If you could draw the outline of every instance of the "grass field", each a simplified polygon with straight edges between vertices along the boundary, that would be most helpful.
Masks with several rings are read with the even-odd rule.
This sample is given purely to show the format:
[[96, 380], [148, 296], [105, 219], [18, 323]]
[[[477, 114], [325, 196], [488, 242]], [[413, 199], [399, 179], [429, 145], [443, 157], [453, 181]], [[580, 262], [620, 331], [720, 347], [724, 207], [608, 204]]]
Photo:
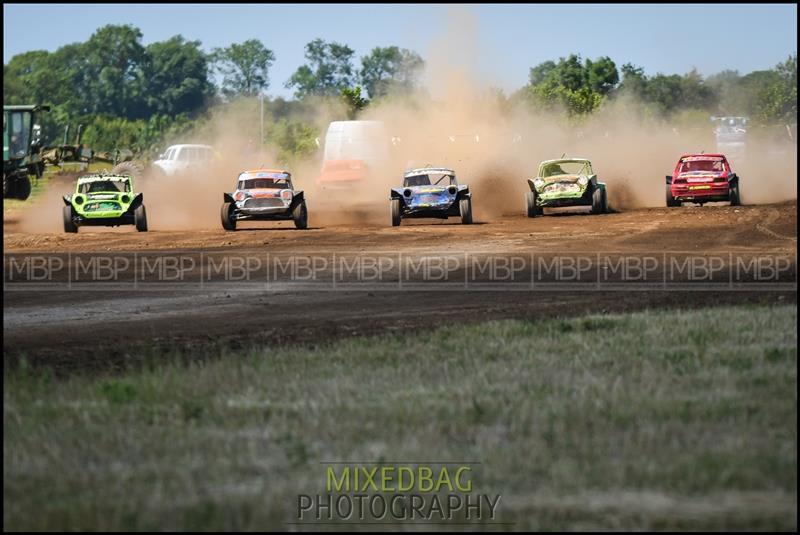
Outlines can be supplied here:
[[298, 493], [322, 493], [326, 479], [320, 461], [412, 459], [478, 461], [474, 478], [476, 491], [502, 494], [497, 520], [509, 523], [492, 529], [797, 529], [797, 311], [795, 306], [717, 308], [599, 316], [541, 322], [501, 321], [391, 337], [357, 338], [315, 348], [298, 347], [232, 349], [221, 347], [199, 349], [194, 364], [177, 364], [176, 355], [152, 355], [151, 365], [114, 376], [80, 376], [58, 379], [21, 368], [4, 372], [4, 530], [78, 529], [99, 530], [142, 529], [258, 530], [291, 528]]

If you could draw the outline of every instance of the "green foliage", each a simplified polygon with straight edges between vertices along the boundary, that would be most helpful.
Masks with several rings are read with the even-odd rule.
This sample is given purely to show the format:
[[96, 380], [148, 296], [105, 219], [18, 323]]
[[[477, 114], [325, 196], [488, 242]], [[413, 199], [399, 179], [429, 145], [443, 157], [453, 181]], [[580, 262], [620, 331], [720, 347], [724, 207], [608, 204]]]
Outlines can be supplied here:
[[229, 97], [238, 95], [251, 96], [262, 93], [269, 85], [268, 71], [275, 59], [274, 53], [265, 47], [262, 42], [256, 39], [250, 39], [238, 44], [234, 43], [228, 47], [215, 49], [213, 56], [217, 70], [223, 75], [222, 92]]
[[152, 116], [147, 120], [139, 119], [133, 120], [107, 115], [93, 117], [84, 131], [83, 143], [100, 150], [109, 150], [126, 148], [138, 153], [145, 153], [154, 151], [160, 140], [169, 134], [186, 127], [190, 123], [190, 119], [184, 115], [174, 118], [164, 115], [157, 114]]
[[764, 123], [779, 122], [796, 123], [797, 117], [797, 54], [789, 56], [786, 62], [778, 64], [775, 69], [775, 75], [770, 83], [765, 85], [759, 93], [758, 105], [756, 115], [757, 119]]
[[547, 79], [551, 72], [555, 70], [556, 64], [552, 61], [548, 60], [530, 69], [529, 78], [529, 82], [531, 86], [537, 86], [544, 82]]
[[208, 78], [209, 63], [207, 55], [200, 49], [201, 41], [186, 41], [180, 34], [166, 41], [153, 43], [146, 48], [146, 52], [149, 57], [147, 83], [145, 101], [151, 113], [174, 116], [203, 108], [206, 103], [213, 95], [216, 90]]
[[357, 113], [366, 107], [369, 101], [361, 96], [361, 86], [357, 86], [354, 88], [343, 88], [341, 92], [341, 97], [347, 107], [349, 120], [355, 119]]
[[317, 148], [315, 140], [319, 133], [317, 129], [312, 124], [293, 118], [283, 118], [270, 123], [266, 133], [268, 140], [278, 148], [278, 158], [281, 164], [290, 164], [294, 161], [313, 153]]
[[600, 58], [594, 62], [587, 58], [585, 62], [586, 81], [592, 91], [601, 95], [606, 95], [616, 87], [619, 82], [619, 74], [615, 63], [608, 56]]
[[360, 74], [361, 83], [371, 98], [382, 97], [391, 92], [400, 91], [407, 92], [415, 87], [419, 73], [424, 66], [424, 61], [416, 52], [392, 46], [373, 48], [369, 55], [361, 59], [362, 67]]
[[329, 43], [318, 38], [308, 43], [305, 48], [305, 56], [309, 63], [298, 68], [286, 84], [287, 88], [295, 87], [295, 97], [301, 99], [313, 95], [338, 95], [343, 89], [351, 86], [353, 81], [353, 71], [352, 58], [355, 52], [349, 46], [334, 42]]
[[707, 83], [695, 69], [682, 76], [675, 74], [671, 75], [657, 74], [651, 77], [647, 77], [641, 68], [626, 63], [622, 68], [623, 78], [618, 92], [632, 96], [644, 103], [654, 105], [659, 112], [664, 115], [674, 113], [684, 109], [702, 109], [710, 111], [714, 110], [719, 98], [712, 85]]
[[135, 400], [137, 396], [137, 391], [136, 387], [132, 382], [121, 379], [109, 379], [101, 382], [98, 386], [99, 393], [109, 402], [114, 405], [120, 405], [129, 403]]
[[50, 103], [53, 107], [51, 112], [41, 115], [41, 121], [44, 138], [48, 144], [62, 143], [64, 128], [71, 123], [74, 133], [78, 123], [86, 124], [85, 141], [99, 149], [126, 148], [145, 150], [157, 141], [157, 137], [170, 129], [171, 123], [184, 124], [186, 117], [203, 111], [215, 88], [208, 78], [208, 58], [200, 49], [200, 41], [186, 41], [181, 35], [145, 47], [141, 45], [142, 33], [132, 26], [107, 25], [99, 29], [84, 43], [74, 43], [61, 47], [54, 52], [34, 51], [14, 56], [4, 68], [4, 103]]
[[97, 30], [79, 50], [81, 62], [75, 66], [74, 74], [82, 84], [69, 87], [73, 91], [79, 92], [84, 95], [81, 112], [91, 114], [101, 114], [106, 113], [129, 118], [144, 118], [149, 114], [144, 101], [145, 88], [147, 77], [145, 70], [145, 49], [141, 43], [142, 35], [140, 30], [128, 25], [119, 26], [108, 25]]
[[571, 116], [578, 116], [590, 114], [599, 107], [603, 97], [615, 88], [620, 79], [614, 62], [609, 57], [603, 57], [593, 62], [588, 59], [582, 64], [579, 55], [572, 54], [565, 58], [560, 58], [559, 62], [546, 61], [531, 69], [529, 77], [530, 83], [524, 95], [538, 107], [546, 109], [562, 108]]
[[[218, 92], [230, 103], [238, 98], [262, 94], [269, 86], [269, 72], [276, 55], [256, 38], [204, 53], [200, 41], [188, 41], [180, 35], [144, 46], [141, 31], [132, 25], [109, 25], [99, 28], [84, 42], [70, 43], [54, 51], [34, 50], [13, 56], [4, 67], [4, 104], [48, 103], [53, 110], [40, 117], [45, 143], [61, 143], [66, 125], [86, 124], [85, 141], [98, 149], [129, 148], [147, 152], [170, 136], [177, 137], [208, 117], [219, 102]], [[796, 53], [774, 68], [742, 75], [728, 70], [705, 78], [695, 70], [683, 75], [659, 73], [648, 77], [642, 68], [626, 62], [619, 70], [611, 57], [582, 60], [577, 53], [530, 68], [529, 83], [509, 99], [501, 98], [507, 110], [521, 100], [540, 109], [563, 112], [576, 121], [598, 110], [604, 102], [624, 97], [640, 102], [639, 113], [650, 118], [710, 115], [743, 115], [762, 125], [797, 124], [797, 74]], [[294, 89], [295, 100], [274, 99], [270, 105], [273, 122], [288, 121], [276, 128], [284, 155], [301, 154], [309, 144], [306, 132], [319, 127], [303, 108], [306, 103], [344, 104], [345, 112], [333, 114], [354, 118], [359, 111], [386, 98], [408, 98], [416, 88], [424, 60], [415, 52], [394, 46], [376, 47], [360, 59], [360, 70], [354, 69], [354, 50], [345, 44], [314, 39], [305, 46], [306, 63], [298, 68], [285, 85]], [[222, 75], [219, 88], [213, 83], [212, 69]]]

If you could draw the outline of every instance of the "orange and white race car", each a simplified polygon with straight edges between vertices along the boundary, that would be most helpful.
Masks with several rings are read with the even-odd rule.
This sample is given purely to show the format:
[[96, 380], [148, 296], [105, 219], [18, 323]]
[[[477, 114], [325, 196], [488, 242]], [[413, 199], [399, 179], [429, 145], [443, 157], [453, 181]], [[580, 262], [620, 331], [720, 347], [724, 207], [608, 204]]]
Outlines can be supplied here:
[[279, 169], [257, 169], [240, 173], [237, 179], [236, 189], [231, 193], [223, 193], [224, 200], [221, 210], [221, 222], [224, 229], [231, 231], [236, 230], [237, 221], [248, 220], [270, 221], [279, 220], [293, 220], [297, 229], [307, 229], [308, 214], [303, 191], [294, 189], [290, 172]]

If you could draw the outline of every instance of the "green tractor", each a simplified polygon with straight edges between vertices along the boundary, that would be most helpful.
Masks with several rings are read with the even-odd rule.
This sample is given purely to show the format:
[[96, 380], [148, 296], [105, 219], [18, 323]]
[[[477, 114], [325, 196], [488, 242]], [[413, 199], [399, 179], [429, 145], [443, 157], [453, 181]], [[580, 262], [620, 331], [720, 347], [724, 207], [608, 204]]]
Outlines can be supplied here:
[[41, 156], [41, 132], [36, 126], [36, 120], [39, 113], [49, 111], [51, 107], [44, 105], [4, 105], [4, 166], [3, 197], [24, 200], [28, 198], [31, 192], [31, 186], [30, 175], [41, 176], [44, 169], [44, 163]]

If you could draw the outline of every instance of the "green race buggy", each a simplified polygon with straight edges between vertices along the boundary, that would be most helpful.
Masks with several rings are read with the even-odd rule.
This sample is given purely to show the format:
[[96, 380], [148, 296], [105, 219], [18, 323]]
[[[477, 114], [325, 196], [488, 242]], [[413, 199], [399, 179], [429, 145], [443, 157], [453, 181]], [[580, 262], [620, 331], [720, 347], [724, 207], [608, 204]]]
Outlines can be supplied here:
[[79, 226], [107, 226], [134, 225], [139, 232], [147, 231], [147, 218], [142, 193], [135, 193], [131, 175], [95, 173], [78, 178], [74, 194], [64, 196], [63, 220], [65, 233], [76, 233]]
[[586, 159], [571, 158], [544, 161], [540, 163], [536, 179], [527, 179], [530, 190], [526, 195], [526, 209], [528, 217], [534, 217], [544, 215], [544, 207], [557, 207], [590, 206], [592, 214], [608, 213], [606, 189], [605, 183], [598, 181], [597, 176], [594, 172], [590, 161]]

